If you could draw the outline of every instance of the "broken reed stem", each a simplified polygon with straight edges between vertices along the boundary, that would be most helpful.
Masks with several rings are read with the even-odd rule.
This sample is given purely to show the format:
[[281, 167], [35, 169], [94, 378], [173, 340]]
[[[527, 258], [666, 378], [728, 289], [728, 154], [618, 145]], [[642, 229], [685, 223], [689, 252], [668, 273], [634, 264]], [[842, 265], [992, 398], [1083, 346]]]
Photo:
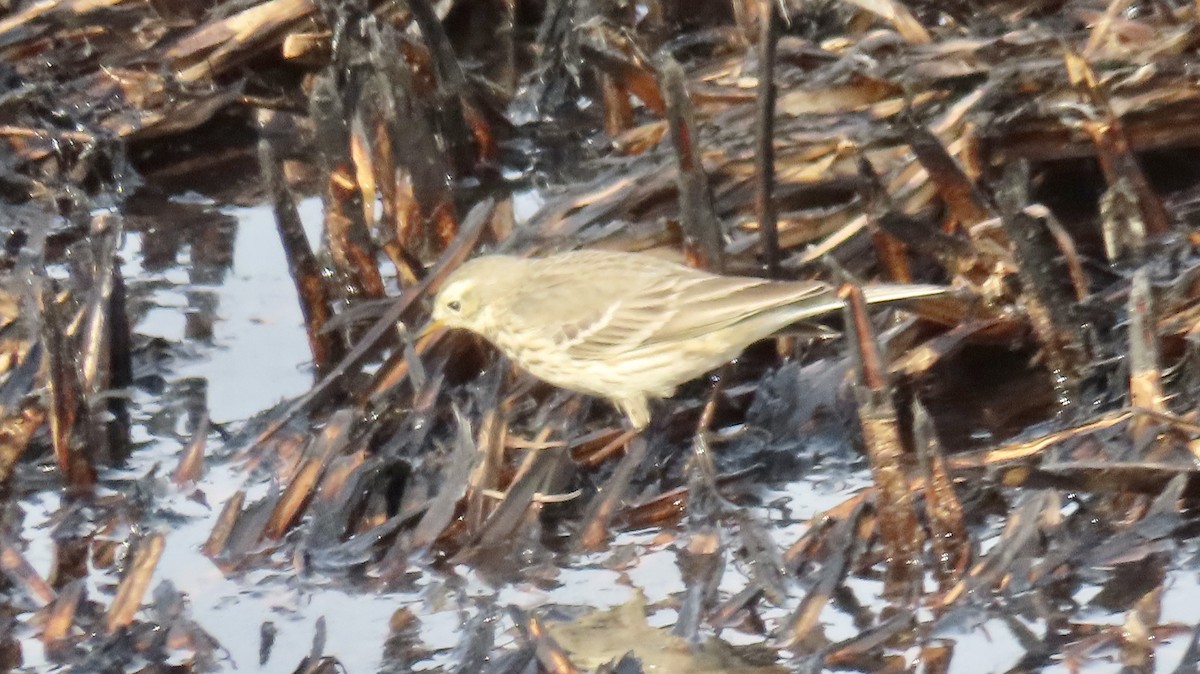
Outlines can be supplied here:
[[[370, 230], [377, 243], [395, 267], [401, 284], [411, 283], [418, 273], [416, 267], [397, 242], [396, 225], [400, 217], [398, 211], [401, 205], [402, 179], [390, 135], [391, 118], [388, 113], [390, 92], [384, 92], [382, 78], [376, 74], [364, 79], [359, 101], [359, 122], [352, 137], [366, 142], [369, 146], [365, 154], [373, 173], [371, 178], [374, 188], [365, 191], [364, 216], [368, 216]], [[380, 205], [379, 218], [373, 218], [377, 198]]]
[[999, 540], [949, 591], [944, 593], [933, 605], [942, 608], [950, 607], [967, 595], [992, 587], [1003, 580], [1005, 575], [1012, 572], [1012, 564], [1026, 547], [1035, 541], [1037, 537], [1051, 535], [1053, 531], [1045, 530], [1040, 525], [1045, 513], [1052, 513], [1061, 509], [1061, 497], [1056, 490], [1029, 490], [1019, 496], [1017, 505], [1011, 507]]
[[515, 606], [510, 606], [509, 611], [514, 623], [523, 634], [525, 638], [534, 648], [535, 656], [544, 671], [554, 674], [583, 674], [581, 670], [572, 663], [568, 654], [545, 628], [537, 617]]
[[165, 547], [165, 537], [160, 533], [156, 532], [140, 539], [137, 543], [124, 576], [119, 583], [115, 597], [105, 617], [105, 629], [110, 634], [121, 628], [131, 624], [153, 576], [154, 571]]
[[774, 82], [779, 18], [775, 0], [761, 0], [761, 7], [757, 96], [757, 111], [755, 132], [757, 149], [755, 161], [757, 181], [755, 195], [755, 208], [762, 244], [762, 255], [765, 262], [768, 278], [778, 278], [780, 274], [780, 252], [776, 209], [773, 198], [775, 184], [774, 121], [776, 102], [776, 87]]
[[40, 608], [54, 602], [56, 598], [56, 593], [50, 585], [36, 570], [16, 543], [4, 533], [0, 533], [0, 576], [5, 578], [22, 591]]
[[1049, 209], [1044, 209], [1044, 216], [1041, 220], [1051, 235], [1062, 254], [1063, 262], [1067, 269], [1074, 295], [1074, 300], [1083, 301], [1089, 294], [1087, 278], [1083, 268], [1083, 262], [1074, 241], [1064, 227], [1053, 216]]
[[77, 578], [69, 583], [57, 596], [47, 612], [43, 630], [40, 636], [42, 643], [52, 649], [62, 640], [69, 636], [80, 604], [83, 598], [87, 582], [87, 578]]
[[346, 108], [334, 76], [327, 72], [317, 77], [309, 101], [309, 110], [315, 129], [316, 144], [322, 157], [324, 221], [325, 239], [340, 282], [347, 288], [347, 295], [352, 298], [379, 298], [385, 295], [382, 278], [375, 261], [374, 249], [363, 214], [364, 195], [356, 174], [350, 152], [351, 143], [350, 126], [347, 120], [352, 111]]
[[861, 182], [859, 190], [864, 202], [864, 213], [873, 225], [871, 237], [877, 257], [891, 280], [898, 282], [911, 282], [913, 278], [906, 248], [907, 243], [884, 227], [884, 221], [895, 212], [893, 205], [873, 166], [866, 157], [860, 155], [857, 162], [858, 171]]
[[96, 482], [94, 459], [89, 450], [89, 443], [83, 442], [79, 435], [82, 429], [85, 434], [91, 421], [84, 401], [78, 361], [62, 313], [64, 309], [57, 303], [58, 285], [51, 279], [45, 279], [39, 296], [42, 321], [42, 340], [45, 346], [46, 370], [48, 379], [51, 441], [58, 466], [65, 483], [72, 488], [90, 489]]
[[677, 178], [680, 218], [685, 240], [685, 250], [696, 266], [716, 272], [723, 271], [724, 237], [716, 214], [710, 187], [702, 164], [693, 109], [685, 87], [685, 74], [679, 63], [668, 55], [662, 58], [659, 68], [663, 91], [666, 101], [667, 117], [678, 166]]
[[1057, 248], [1046, 227], [1025, 211], [1003, 215], [1004, 228], [1013, 247], [1031, 324], [1042, 345], [1048, 367], [1055, 376], [1060, 397], [1064, 403], [1073, 403], [1077, 397], [1074, 389], [1081, 376], [1082, 337], [1068, 317], [1073, 314], [1073, 301], [1062, 292], [1060, 271], [1054, 259]]
[[[31, 397], [21, 403], [19, 409], [5, 410], [6, 416], [0, 423], [0, 486], [8, 481], [14, 468], [37, 431], [42, 428], [47, 416], [45, 408], [35, 399]], [[35, 349], [25, 356], [27, 360], [34, 358], [40, 363], [41, 356]]]
[[84, 322], [80, 330], [79, 357], [80, 380], [89, 424], [86, 429], [92, 462], [119, 460], [128, 451], [130, 419], [124, 397], [104, 395], [108, 391], [129, 386], [133, 380], [129, 321], [127, 313], [124, 280], [121, 274], [117, 253], [123, 230], [123, 218], [109, 214], [100, 214], [93, 217], [90, 225], [91, 287], [86, 294]]
[[[1144, 266], [1135, 272], [1132, 280], [1128, 302], [1130, 390], [1130, 406], [1162, 413], [1167, 411], [1163, 403], [1165, 398], [1162, 385], [1155, 314], [1148, 270]], [[1146, 415], [1136, 415], [1130, 422], [1131, 441], [1135, 452], [1145, 452], [1148, 460], [1162, 459], [1151, 445], [1157, 434], [1158, 420]]]
[[445, 248], [457, 236], [459, 225], [450, 182], [454, 170], [430, 121], [431, 112], [426, 101], [415, 89], [413, 75], [405, 58], [396, 45], [398, 39], [392, 29], [385, 27], [371, 35], [370, 54], [381, 93], [380, 109], [387, 122], [386, 135], [391, 147], [390, 152], [400, 166], [407, 170], [411, 190], [399, 190], [406, 203], [396, 208], [395, 237], [404, 254], [415, 260], [421, 260]]
[[304, 456], [292, 475], [282, 494], [275, 503], [271, 513], [263, 527], [262, 539], [271, 542], [280, 540], [301, 516], [315, 493], [319, 479], [335, 456], [341, 453], [349, 442], [349, 430], [353, 425], [353, 411], [344, 408], [333, 414], [320, 436], [305, 448]]
[[603, 549], [609, 538], [610, 524], [620, 507], [634, 477], [648, 453], [649, 445], [643, 438], [624, 435], [620, 438], [629, 438], [629, 450], [619, 463], [611, 476], [590, 503], [572, 545], [572, 549], [577, 552], [591, 552]]
[[982, 192], [951, 153], [947, 149], [939, 137], [918, 121], [905, 115], [898, 124], [904, 133], [905, 138], [921, 166], [925, 169], [931, 182], [947, 207], [952, 218], [958, 222], [961, 228], [967, 229], [994, 216], [993, 210]]
[[879, 491], [877, 503], [877, 528], [885, 550], [886, 564], [884, 595], [898, 599], [909, 596], [922, 574], [920, 554], [923, 543], [923, 532], [918, 523], [914, 502], [902, 465], [904, 451], [900, 436], [897, 416], [883, 368], [881, 355], [866, 310], [866, 301], [860, 287], [846, 284], [838, 294], [846, 301], [844, 310], [847, 335], [853, 348], [856, 375], [854, 389], [859, 407], [858, 411], [864, 442], [873, 480]]
[[891, 281], [901, 283], [911, 283], [914, 279], [906, 247], [902, 241], [881, 228], [872, 233], [872, 240], [878, 258], [881, 264], [887, 271], [887, 276]]
[[706, 616], [710, 615], [724, 569], [724, 550], [720, 522], [722, 511], [727, 504], [720, 495], [716, 481], [716, 470], [705, 426], [711, 422], [711, 411], [715, 406], [711, 399], [693, 438], [693, 450], [686, 469], [688, 497], [686, 512], [685, 532], [678, 541], [676, 560], [686, 590], [680, 604], [676, 622], [671, 632], [693, 644], [699, 642], [701, 625]]
[[1064, 56], [1065, 69], [1072, 84], [1089, 103], [1094, 112], [1091, 117], [1082, 121], [1080, 126], [1092, 139], [1100, 167], [1110, 188], [1123, 179], [1130, 184], [1147, 233], [1152, 236], [1162, 235], [1171, 229], [1171, 218], [1160, 196], [1151, 184], [1135, 155], [1121, 118], [1113, 108], [1105, 91], [1091, 66], [1084, 57], [1069, 51]]
[[234, 493], [231, 497], [227, 499], [206, 541], [201, 548], [201, 553], [210, 558], [216, 558], [225, 551], [230, 537], [234, 530], [246, 499], [246, 491], [242, 489]]
[[[1076, 386], [1082, 377], [1081, 370], [1086, 359], [1082, 330], [1076, 321], [1076, 299], [1062, 279], [1071, 277], [1069, 273], [1057, 259], [1060, 249], [1048, 226], [1025, 205], [1029, 203], [1027, 188], [1029, 182], [1028, 165], [1024, 162], [1015, 162], [1006, 168], [1001, 191], [998, 196], [1003, 229], [1011, 246], [1031, 324], [1044, 351], [1046, 364], [1053, 376], [1060, 402], [1060, 413], [1067, 410], [1077, 399]], [[1042, 219], [1053, 217], [1048, 210], [1040, 208]]]
[[[820, 614], [832, 599], [837, 588], [844, 580], [857, 556], [853, 548], [858, 539], [857, 532], [867, 507], [864, 499], [853, 497], [842, 504], [850, 509], [834, 522], [828, 534], [823, 536], [820, 545], [827, 551], [816, 582], [787, 621], [782, 631], [784, 643], [793, 648], [802, 648], [812, 637], [820, 625]], [[811, 541], [815, 540], [807, 535], [800, 540]]]
[[628, 93], [613, 75], [600, 71], [598, 77], [604, 108], [604, 127], [607, 135], [614, 137], [633, 126], [634, 119], [632, 105]]
[[437, 105], [433, 112], [458, 176], [471, 173], [475, 163], [474, 139], [466, 119], [464, 108], [464, 97], [467, 89], [466, 76], [456, 55], [441, 21], [428, 0], [407, 0], [407, 4], [414, 17], [429, 50], [436, 75], [436, 93]]
[[[978, 264], [977, 253], [968, 241], [947, 233], [926, 219], [901, 213], [897, 210], [871, 162], [864, 156], [860, 156], [857, 161], [858, 173], [861, 183], [859, 190], [864, 202], [865, 214], [879, 231], [889, 236], [902, 257], [902, 266], [897, 265], [890, 254], [889, 243], [877, 236], [873, 237], [875, 246], [880, 255], [881, 261], [888, 269], [894, 280], [903, 280], [897, 274], [901, 272], [912, 278], [907, 259], [908, 249], [930, 256], [936, 260], [953, 276], [970, 273]], [[926, 165], [926, 170], [932, 177], [934, 173], [930, 166]], [[917, 145], [911, 139], [909, 144]]]
[[196, 482], [203, 476], [205, 449], [207, 442], [207, 437], [211, 426], [209, 416], [205, 413], [198, 424], [189, 443], [182, 453], [178, 464], [171, 476], [172, 481], [180, 487]]
[[1110, 262], [1126, 261], [1136, 264], [1142, 264], [1146, 259], [1146, 224], [1137, 204], [1137, 197], [1131, 184], [1127, 178], [1121, 177], [1106, 189], [1099, 202], [1102, 233], [1106, 255]]
[[112, 328], [109, 324], [112, 308], [111, 303], [115, 280], [113, 271], [117, 245], [122, 229], [120, 218], [106, 214], [94, 216], [91, 223], [90, 232], [93, 251], [92, 270], [92, 286], [89, 291], [87, 301], [87, 314], [82, 332], [80, 365], [83, 389], [87, 397], [95, 396], [111, 387], [112, 343]]

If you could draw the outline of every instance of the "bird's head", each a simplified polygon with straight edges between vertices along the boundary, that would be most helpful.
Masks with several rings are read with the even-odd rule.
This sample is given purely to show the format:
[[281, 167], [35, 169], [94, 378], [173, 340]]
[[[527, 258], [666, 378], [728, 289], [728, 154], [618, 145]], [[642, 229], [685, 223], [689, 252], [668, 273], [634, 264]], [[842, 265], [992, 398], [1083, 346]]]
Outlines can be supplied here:
[[434, 296], [430, 328], [443, 326], [451, 328], [462, 328], [487, 336], [492, 304], [507, 292], [513, 278], [513, 267], [521, 265], [522, 259], [495, 254], [474, 259], [463, 264], [448, 277], [440, 291]]
[[461, 278], [456, 280], [452, 279], [435, 295], [431, 319], [439, 324], [447, 327], [472, 329], [478, 320], [482, 303], [479, 281], [472, 278]]

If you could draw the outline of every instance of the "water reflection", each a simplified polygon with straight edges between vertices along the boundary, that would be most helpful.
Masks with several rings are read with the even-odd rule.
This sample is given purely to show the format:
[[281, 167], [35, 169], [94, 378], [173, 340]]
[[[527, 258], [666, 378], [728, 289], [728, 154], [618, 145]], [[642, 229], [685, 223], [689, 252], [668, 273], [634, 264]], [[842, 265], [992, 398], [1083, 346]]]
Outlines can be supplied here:
[[[301, 316], [270, 211], [265, 207], [221, 208], [201, 198], [171, 200], [137, 199], [129, 217], [129, 233], [122, 252], [126, 262], [124, 271], [130, 282], [130, 311], [135, 330], [143, 340], [161, 339], [175, 348], [165, 355], [175, 382], [190, 378], [207, 381], [207, 386], [190, 385], [193, 391], [206, 389], [209, 412], [217, 422], [244, 419], [276, 404], [283, 398], [304, 392], [312, 384], [307, 343], [301, 327]], [[310, 201], [303, 204], [302, 213], [313, 237], [319, 226], [319, 202]]]

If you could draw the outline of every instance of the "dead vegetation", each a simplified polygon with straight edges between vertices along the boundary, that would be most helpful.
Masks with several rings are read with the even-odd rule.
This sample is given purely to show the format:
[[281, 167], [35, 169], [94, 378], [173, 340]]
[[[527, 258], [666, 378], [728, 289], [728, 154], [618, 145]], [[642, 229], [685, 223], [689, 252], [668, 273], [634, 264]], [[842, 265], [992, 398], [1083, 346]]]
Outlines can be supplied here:
[[[1173, 576], [1194, 574], [1198, 445], [1196, 327], [1200, 102], [1195, 70], [1200, 9], [1191, 2], [761, 2], [461, 3], [272, 1], [213, 5], [50, 0], [12, 7], [0, 24], [0, 52], [8, 85], [0, 102], [4, 220], [0, 477], [7, 503], [0, 530], [0, 666], [19, 667], [23, 640], [41, 639], [51, 661], [82, 669], [216, 669], [215, 646], [172, 588], [149, 584], [168, 539], [139, 494], [104, 488], [104, 474], [131, 450], [125, 397], [134, 361], [117, 250], [125, 200], [145, 172], [217, 162], [220, 154], [179, 147], [214, 129], [257, 128], [257, 158], [304, 315], [317, 380], [310, 392], [247, 423], [228, 441], [246, 484], [225, 502], [202, 552], [229, 575], [267, 566], [318, 574], [361, 592], [403, 588], [414, 566], [444, 574], [463, 564], [504, 585], [605, 552], [615, 536], [650, 528], [675, 555], [685, 589], [667, 602], [690, 669], [716, 658], [712, 671], [958, 671], [981, 656], [972, 633], [1004, 625], [1023, 652], [1011, 672], [1119, 661], [1127, 672], [1195, 671], [1197, 627], [1163, 615]], [[461, 262], [485, 247], [531, 254], [581, 245], [651, 251], [731, 273], [824, 278], [843, 286], [842, 341], [766, 343], [656, 410], [656, 424], [635, 438], [607, 406], [533, 382], [469, 335], [435, 333], [416, 339], [430, 293]], [[655, 641], [635, 618], [634, 655], [595, 665], [539, 612], [479, 606], [479, 621], [463, 631], [455, 672], [640, 671]], [[869, 476], [869, 484], [792, 534], [764, 515], [763, 490], [813, 474]], [[52, 578], [42, 578], [23, 552], [31, 537], [15, 504], [30, 492], [64, 490]], [[867, 315], [858, 284], [876, 279], [952, 283], [960, 294], [912, 314]], [[296, 210], [297, 157], [316, 165], [324, 218], [321, 248], [311, 248]], [[396, 612], [393, 641], [377, 645], [384, 667], [405, 672], [419, 654], [416, 605]], [[173, 490], [202, 488], [210, 427], [204, 419], [170, 473]], [[763, 652], [710, 653], [722, 629], [758, 636]], [[111, 597], [83, 591], [89, 570], [121, 571]], [[295, 671], [332, 671], [336, 661], [317, 642]], [[513, 197], [536, 186], [542, 205], [529, 217], [516, 217]], [[853, 635], [832, 637], [831, 614], [850, 618]], [[519, 638], [497, 647], [502, 629]]]

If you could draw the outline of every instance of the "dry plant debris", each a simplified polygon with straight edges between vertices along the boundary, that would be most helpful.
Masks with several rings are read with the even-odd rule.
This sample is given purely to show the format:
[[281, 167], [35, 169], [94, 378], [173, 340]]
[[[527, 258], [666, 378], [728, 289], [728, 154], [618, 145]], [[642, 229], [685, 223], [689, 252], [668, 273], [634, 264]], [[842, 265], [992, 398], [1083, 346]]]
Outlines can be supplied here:
[[[23, 643], [40, 638], [48, 661], [76, 671], [209, 671], [223, 666], [217, 645], [171, 584], [151, 582], [170, 542], [168, 516], [154, 506], [164, 489], [203, 499], [209, 461], [233, 462], [245, 482], [223, 501], [202, 553], [231, 578], [268, 568], [366, 593], [406, 588], [414, 572], [451, 576], [461, 567], [504, 587], [591, 563], [622, 572], [638, 567], [637, 551], [670, 551], [683, 586], [665, 598], [554, 626], [554, 611], [478, 604], [447, 671], [643, 672], [669, 643], [695, 671], [959, 671], [975, 662], [980, 633], [1004, 627], [1023, 653], [1011, 671], [1072, 670], [1116, 660], [1129, 672], [1194, 671], [1200, 622], [1167, 615], [1166, 604], [1196, 567], [1198, 325], [1200, 88], [1195, 84], [1200, 5], [1179, 1], [922, 2], [917, 0], [634, 2], [261, 1], [213, 3], [45, 0], [11, 5], [0, 23], [3, 250], [0, 255], [0, 669], [20, 668]], [[642, 434], [627, 433], [609, 408], [533, 381], [472, 336], [418, 331], [433, 293], [457, 265], [484, 248], [529, 255], [586, 246], [645, 251], [732, 273], [823, 279], [843, 288], [842, 340], [779, 337], [669, 400]], [[304, 317], [316, 378], [311, 391], [230, 430], [195, 412], [176, 464], [133, 481], [113, 477], [136, 446], [127, 393], [152, 353], [137, 342], [118, 251], [143, 174], [194, 171], [257, 157], [262, 179], [245, 199], [270, 203]], [[868, 279], [949, 283], [961, 292], [909, 315], [868, 315], [859, 286]], [[791, 527], [765, 498], [773, 489], [817, 476], [864, 483], [835, 505]], [[63, 503], [52, 519], [53, 570], [44, 577], [31, 558], [21, 499], [54, 491]], [[397, 610], [388, 642], [376, 645], [383, 669], [405, 672], [428, 655], [416, 635], [423, 606]], [[296, 207], [301, 162], [324, 209], [320, 246], [310, 245]], [[339, 665], [321, 629], [294, 671], [335, 671]], [[627, 654], [588, 646], [632, 627]], [[536, 186], [541, 208], [518, 217], [515, 196]], [[646, 627], [650, 611], [672, 612], [671, 636]], [[719, 637], [732, 632], [758, 640], [757, 649], [731, 648]], [[217, 429], [227, 457], [205, 457]], [[97, 592], [92, 573], [120, 581]], [[271, 631], [263, 625], [263, 661], [270, 658]], [[256, 131], [257, 147], [228, 130]]]

